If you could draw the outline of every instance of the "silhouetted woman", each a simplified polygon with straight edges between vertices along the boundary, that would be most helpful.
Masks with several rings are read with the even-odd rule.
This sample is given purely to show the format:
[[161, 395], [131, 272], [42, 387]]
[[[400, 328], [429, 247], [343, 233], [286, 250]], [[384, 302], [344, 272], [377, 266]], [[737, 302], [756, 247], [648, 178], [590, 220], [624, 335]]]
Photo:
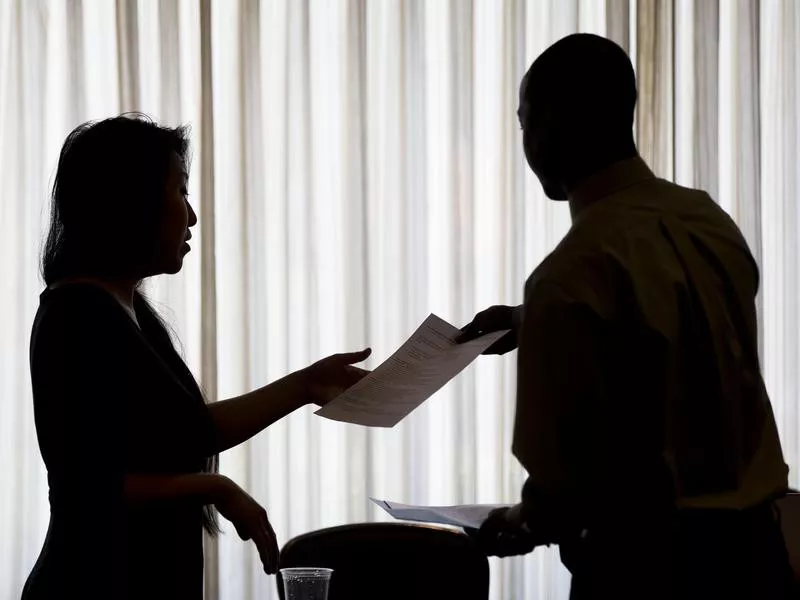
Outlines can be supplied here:
[[187, 199], [187, 139], [185, 129], [162, 128], [144, 118], [123, 116], [80, 126], [68, 136], [62, 149], [52, 195], [51, 223], [41, 264], [46, 285], [31, 335], [30, 357], [36, 429], [48, 476], [51, 518], [43, 550], [23, 590], [24, 600], [59, 598], [203, 598], [203, 529], [214, 535], [218, 530], [216, 510], [233, 523], [241, 538], [254, 540], [267, 573], [276, 569], [278, 545], [264, 509], [231, 480], [216, 473], [216, 454], [243, 442], [303, 404], [325, 402], [360, 379], [365, 372], [350, 365], [366, 358], [370, 351], [333, 356], [243, 396], [207, 405], [193, 376], [175, 350], [162, 322], [139, 290], [142, 280], [153, 275], [178, 273], [189, 247], [190, 229], [198, 221]]

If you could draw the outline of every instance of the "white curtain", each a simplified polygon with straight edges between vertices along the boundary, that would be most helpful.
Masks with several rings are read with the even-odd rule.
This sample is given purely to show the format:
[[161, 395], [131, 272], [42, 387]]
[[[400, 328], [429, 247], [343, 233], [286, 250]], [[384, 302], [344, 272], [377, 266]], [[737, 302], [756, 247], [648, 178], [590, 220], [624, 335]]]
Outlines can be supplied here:
[[[489, 304], [520, 302], [523, 281], [570, 225], [566, 206], [547, 202], [522, 157], [516, 119], [517, 83], [532, 59], [551, 42], [573, 31], [589, 31], [613, 37], [635, 57], [641, 97], [636, 130], [642, 152], [661, 176], [709, 190], [742, 226], [762, 267], [762, 358], [794, 484], [800, 452], [800, 373], [797, 242], [800, 226], [797, 157], [800, 139], [800, 7], [792, 0], [79, 0], [0, 0], [0, 473], [0, 599], [16, 597], [40, 547], [48, 519], [45, 476], [33, 428], [27, 358], [28, 337], [41, 286], [37, 272], [38, 253], [47, 218], [47, 195], [61, 141], [81, 121], [137, 109], [166, 124], [190, 123], [194, 149], [190, 194], [200, 216], [195, 247], [180, 275], [150, 282], [151, 294], [178, 332], [187, 361], [212, 399], [242, 393], [330, 353], [372, 345], [375, 364], [389, 355], [430, 311], [460, 325]], [[371, 430], [320, 420], [304, 409], [222, 457], [221, 467], [267, 507], [280, 540], [323, 526], [384, 518], [366, 499], [370, 495], [412, 503], [509, 502], [517, 500], [524, 475], [509, 452], [515, 381], [513, 357], [482, 359], [394, 430]], [[273, 598], [275, 582], [260, 571], [255, 550], [229, 531], [207, 547], [207, 598]], [[528, 557], [492, 562], [493, 599], [566, 599], [570, 580], [553, 550], [540, 549]]]

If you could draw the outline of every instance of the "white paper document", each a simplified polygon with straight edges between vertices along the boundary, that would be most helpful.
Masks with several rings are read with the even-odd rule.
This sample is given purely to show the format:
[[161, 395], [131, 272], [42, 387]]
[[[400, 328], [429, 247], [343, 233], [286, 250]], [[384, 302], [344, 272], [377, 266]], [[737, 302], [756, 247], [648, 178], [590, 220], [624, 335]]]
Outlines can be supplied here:
[[320, 409], [315, 414], [334, 420], [374, 427], [393, 427], [458, 374], [494, 342], [506, 334], [508, 330], [491, 333], [466, 343], [458, 344], [454, 341], [461, 332], [458, 328], [432, 314], [427, 318], [404, 344], [389, 358], [363, 379]]
[[441, 524], [478, 529], [493, 510], [511, 506], [506, 504], [487, 505], [433, 506], [415, 506], [369, 498], [376, 504], [396, 519], [410, 521]]

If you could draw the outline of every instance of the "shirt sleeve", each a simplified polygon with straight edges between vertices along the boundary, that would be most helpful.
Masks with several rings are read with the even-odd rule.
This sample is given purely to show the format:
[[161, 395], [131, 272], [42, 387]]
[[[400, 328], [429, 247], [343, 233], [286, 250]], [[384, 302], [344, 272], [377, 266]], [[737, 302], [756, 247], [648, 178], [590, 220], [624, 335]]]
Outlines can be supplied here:
[[602, 321], [588, 305], [567, 296], [557, 285], [547, 282], [539, 282], [527, 294], [519, 343], [517, 400], [512, 451], [530, 475], [523, 494], [523, 502], [537, 502], [581, 511], [601, 483], [603, 452], [600, 418], [604, 396], [602, 376], [603, 330]]

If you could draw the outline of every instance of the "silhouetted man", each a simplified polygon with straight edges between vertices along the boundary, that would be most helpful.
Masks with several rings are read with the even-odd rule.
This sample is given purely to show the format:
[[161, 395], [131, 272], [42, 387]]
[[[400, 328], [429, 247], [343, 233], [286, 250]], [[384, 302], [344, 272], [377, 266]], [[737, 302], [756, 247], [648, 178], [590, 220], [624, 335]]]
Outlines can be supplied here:
[[563, 562], [573, 572], [572, 599], [784, 599], [790, 597], [786, 552], [771, 502], [787, 490], [787, 470], [759, 365], [756, 324], [757, 266], [739, 229], [705, 192], [683, 188], [656, 177], [638, 155], [632, 134], [636, 87], [631, 61], [620, 47], [603, 38], [585, 34], [566, 37], [546, 50], [533, 64], [521, 83], [519, 113], [526, 158], [550, 199], [569, 201], [573, 226], [558, 246], [536, 269], [526, 283], [524, 308], [494, 307], [479, 314], [464, 330], [465, 339], [509, 327], [515, 331], [487, 351], [498, 354], [518, 347], [518, 386], [513, 451], [529, 475], [519, 506], [494, 513], [477, 535], [490, 555], [522, 554], [541, 544], [559, 543]]

